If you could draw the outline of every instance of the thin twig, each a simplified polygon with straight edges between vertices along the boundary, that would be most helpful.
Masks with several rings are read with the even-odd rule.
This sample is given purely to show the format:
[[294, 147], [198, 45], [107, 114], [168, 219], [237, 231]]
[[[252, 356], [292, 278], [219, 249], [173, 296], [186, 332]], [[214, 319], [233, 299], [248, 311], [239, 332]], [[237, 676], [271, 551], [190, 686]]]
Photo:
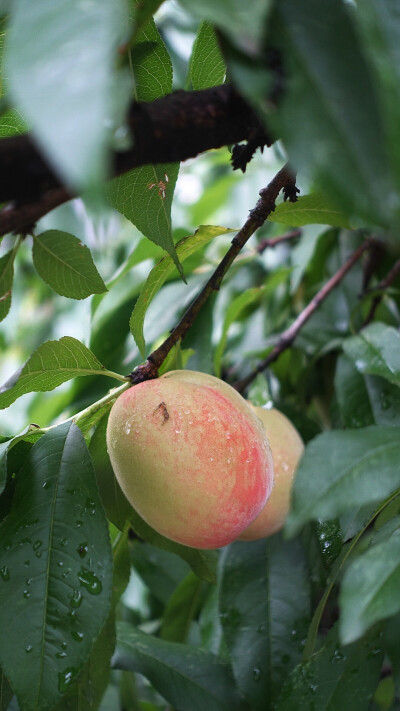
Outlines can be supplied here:
[[149, 356], [145, 364], [135, 369], [131, 375], [132, 384], [136, 384], [145, 380], [157, 377], [159, 368], [174, 345], [181, 341], [188, 332], [201, 309], [213, 291], [218, 291], [225, 275], [242, 248], [255, 231], [260, 227], [275, 208], [275, 202], [281, 190], [295, 198], [295, 178], [289, 166], [285, 165], [275, 176], [266, 188], [260, 191], [260, 197], [254, 209], [250, 211], [249, 217], [241, 229], [233, 239], [231, 246], [226, 254], [203, 288], [182, 317], [180, 321], [160, 347], [153, 351]]
[[300, 237], [302, 233], [302, 229], [295, 229], [274, 238], [265, 238], [261, 240], [258, 244], [256, 249], [257, 253], [261, 254], [268, 248], [273, 248], [278, 244], [295, 239]]
[[299, 332], [312, 315], [313, 315], [320, 305], [332, 291], [342, 280], [347, 273], [355, 264], [365, 251], [371, 247], [371, 240], [366, 240], [347, 260], [341, 267], [326, 283], [297, 317], [290, 327], [283, 332], [272, 350], [247, 377], [234, 383], [235, 389], [242, 393], [253, 380], [260, 373], [273, 362], [276, 361], [283, 352], [292, 345]]
[[385, 290], [392, 284], [395, 279], [400, 273], [400, 258], [388, 273], [385, 278], [380, 281], [373, 289], [373, 291], [378, 291], [383, 292], [376, 295], [373, 300], [371, 304], [370, 309], [361, 327], [362, 328], [366, 327], [372, 321], [376, 311], [383, 298]]

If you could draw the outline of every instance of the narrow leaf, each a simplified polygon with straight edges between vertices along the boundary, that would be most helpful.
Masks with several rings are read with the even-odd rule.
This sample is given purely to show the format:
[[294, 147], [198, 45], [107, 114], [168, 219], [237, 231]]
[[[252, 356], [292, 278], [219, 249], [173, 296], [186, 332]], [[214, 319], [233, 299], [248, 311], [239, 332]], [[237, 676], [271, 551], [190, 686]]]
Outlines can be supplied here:
[[13, 695], [13, 692], [6, 677], [0, 668], [0, 711], [7, 711], [8, 707]]
[[280, 203], [271, 214], [268, 219], [269, 221], [289, 225], [295, 227], [300, 227], [310, 224], [315, 224], [328, 225], [337, 227], [350, 228], [349, 218], [334, 205], [325, 195], [317, 193], [312, 194], [299, 197], [295, 203], [287, 202]]
[[22, 368], [17, 371], [0, 389], [0, 409], [7, 407], [19, 397], [27, 392], [49, 391], [66, 381], [77, 376], [86, 375], [108, 375], [109, 373], [89, 349], [76, 339], [72, 337], [63, 337], [58, 341], [48, 341], [44, 343], [35, 351]]
[[110, 89], [116, 48], [124, 26], [125, 13], [123, 1], [104, 0], [94, 3], [83, 3], [79, 0], [62, 0], [55, 5], [51, 0], [14, 0], [7, 46], [6, 66], [10, 92], [22, 114], [28, 119], [43, 150], [69, 183], [78, 186], [100, 183], [105, 177], [108, 136], [105, 125], [112, 109], [112, 93]]
[[331, 519], [343, 512], [369, 503], [378, 502], [400, 487], [400, 473], [398, 465], [400, 454], [400, 428], [388, 426], [373, 426], [350, 431], [334, 431], [323, 433], [307, 445], [295, 478], [292, 500], [292, 508], [286, 523], [286, 531], [289, 536], [295, 535], [307, 521], [320, 519]]
[[121, 489], [113, 471], [107, 450], [106, 439], [106, 432], [109, 413], [106, 413], [98, 424], [90, 442], [89, 449], [95, 472], [97, 484], [102, 501], [107, 517], [118, 529], [122, 530], [131, 513], [131, 507]]
[[210, 653], [186, 645], [169, 642], [145, 634], [126, 623], [120, 623], [117, 628], [117, 636], [121, 651], [116, 663], [117, 667], [137, 672], [145, 676], [169, 703], [183, 711], [233, 711], [243, 708], [232, 679], [230, 669], [222, 660]]
[[2, 321], [8, 314], [11, 304], [11, 293], [14, 270], [13, 268], [15, 253], [12, 249], [0, 258], [0, 321]]
[[111, 597], [112, 558], [107, 525], [98, 495], [92, 466], [83, 436], [74, 424], [67, 422], [47, 433], [30, 449], [24, 469], [18, 474], [11, 512], [1, 525], [2, 549], [0, 563], [0, 627], [9, 631], [0, 637], [0, 664], [8, 677], [24, 711], [48, 710], [53, 707], [75, 678], [86, 659], [109, 614]]
[[207, 22], [203, 22], [200, 27], [194, 43], [190, 63], [189, 71], [192, 84], [194, 90], [200, 90], [222, 84], [226, 70], [225, 63], [218, 42], [214, 28]]
[[217, 377], [221, 377], [221, 362], [227, 340], [229, 328], [238, 318], [242, 312], [248, 305], [253, 303], [260, 299], [263, 292], [262, 288], [257, 287], [252, 289], [248, 289], [238, 296], [231, 302], [226, 310], [221, 335], [214, 354], [214, 364], [215, 374]]
[[[176, 254], [172, 237], [171, 220], [171, 204], [179, 169], [179, 163], [169, 164], [145, 165], [117, 178], [110, 183], [108, 194], [111, 205], [135, 225], [144, 235], [171, 255], [182, 276], [181, 266]], [[172, 64], [164, 43], [155, 25], [154, 20], [150, 20], [143, 28], [136, 38], [134, 45], [130, 52], [130, 62], [135, 99], [139, 101], [152, 101], [172, 91]], [[135, 16], [138, 2], [133, 0], [132, 11]]]
[[90, 250], [73, 235], [57, 230], [49, 230], [33, 238], [33, 263], [40, 277], [60, 295], [76, 299], [83, 299], [92, 294], [100, 294], [107, 290], [105, 285], [93, 262]]
[[[141, 291], [131, 316], [130, 323], [131, 331], [142, 355], [145, 356], [145, 349], [146, 347], [143, 332], [143, 325], [146, 312], [151, 302], [167, 279], [175, 271], [175, 265], [171, 257], [165, 256], [152, 269]], [[178, 256], [180, 261], [182, 262], [214, 238], [222, 234], [226, 234], [236, 231], [228, 228], [213, 226], [200, 226], [193, 235], [186, 236], [178, 242], [176, 246]]]
[[363, 635], [376, 622], [391, 616], [400, 611], [400, 599], [398, 593], [400, 582], [400, 530], [396, 529], [388, 539], [379, 544], [373, 546], [365, 553], [354, 560], [346, 571], [342, 583], [339, 602], [341, 610], [340, 625], [340, 635], [344, 645], [354, 641]]
[[222, 577], [220, 587], [220, 618], [238, 689], [254, 711], [266, 711], [273, 708], [283, 682], [290, 670], [301, 658], [301, 644], [306, 632], [310, 609], [308, 572], [303, 551], [298, 542], [292, 543], [284, 542], [279, 535], [266, 540], [234, 543], [223, 551], [221, 564]]
[[392, 327], [382, 323], [374, 323], [362, 330], [360, 334], [344, 341], [343, 346], [344, 351], [354, 362], [359, 372], [363, 373], [367, 373], [380, 376], [399, 386], [400, 384], [400, 334], [398, 330]]
[[168, 601], [163, 614], [161, 630], [161, 638], [168, 641], [177, 642], [186, 642], [188, 636], [191, 623], [198, 610], [201, 600], [201, 592], [203, 587], [203, 583], [197, 576], [190, 572], [180, 583]]

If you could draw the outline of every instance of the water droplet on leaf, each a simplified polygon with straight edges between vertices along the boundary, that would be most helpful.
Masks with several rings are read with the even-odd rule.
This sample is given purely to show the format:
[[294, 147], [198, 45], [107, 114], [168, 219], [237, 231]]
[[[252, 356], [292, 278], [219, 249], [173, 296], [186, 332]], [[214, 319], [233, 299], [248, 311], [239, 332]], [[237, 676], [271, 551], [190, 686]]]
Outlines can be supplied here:
[[3, 566], [0, 570], [0, 574], [3, 581], [8, 581], [10, 577], [10, 575], [9, 570], [7, 566]]
[[101, 593], [102, 589], [102, 584], [98, 577], [90, 571], [82, 567], [78, 574], [78, 578], [82, 587], [83, 586], [90, 594], [96, 595]]

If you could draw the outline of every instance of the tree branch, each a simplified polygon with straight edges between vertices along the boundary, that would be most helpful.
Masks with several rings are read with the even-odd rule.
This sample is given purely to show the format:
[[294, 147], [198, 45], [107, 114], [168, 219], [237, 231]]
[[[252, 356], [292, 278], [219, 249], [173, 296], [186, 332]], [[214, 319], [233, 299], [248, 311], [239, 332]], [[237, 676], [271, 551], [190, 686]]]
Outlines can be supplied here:
[[[127, 118], [127, 122], [133, 141], [133, 147], [125, 151], [115, 151], [112, 156], [112, 178], [142, 165], [183, 161], [202, 152], [248, 139], [256, 133], [269, 146], [272, 140], [265, 133], [255, 113], [230, 85], [223, 85], [200, 91], [179, 91], [148, 103], [131, 103]], [[52, 204], [49, 210], [72, 197], [68, 187], [63, 185], [61, 179], [40, 152], [30, 134], [0, 140], [0, 202], [15, 202], [10, 211], [0, 213], [0, 235], [21, 229], [27, 216], [30, 221], [46, 214], [46, 203]], [[52, 200], [46, 195], [52, 190]]]
[[191, 327], [195, 319], [213, 291], [218, 291], [225, 275], [242, 248], [255, 231], [260, 227], [275, 208], [275, 202], [281, 190], [286, 191], [295, 198], [296, 194], [293, 189], [295, 184], [295, 176], [286, 164], [275, 176], [266, 188], [260, 191], [260, 197], [254, 209], [250, 211], [249, 217], [241, 229], [233, 239], [230, 248], [218, 266], [183, 316], [180, 321], [167, 338], [157, 349], [150, 354], [145, 364], [138, 367], [130, 374], [131, 380], [134, 385], [149, 379], [157, 377], [159, 368], [174, 345], [183, 339]]
[[242, 393], [254, 379], [254, 378], [272, 363], [277, 360], [282, 353], [291, 346], [301, 329], [326, 298], [338, 285], [347, 273], [355, 264], [365, 251], [371, 247], [371, 240], [366, 240], [347, 260], [341, 267], [326, 283], [297, 317], [293, 323], [281, 334], [277, 342], [271, 351], [248, 376], [238, 381], [233, 385], [238, 392]]

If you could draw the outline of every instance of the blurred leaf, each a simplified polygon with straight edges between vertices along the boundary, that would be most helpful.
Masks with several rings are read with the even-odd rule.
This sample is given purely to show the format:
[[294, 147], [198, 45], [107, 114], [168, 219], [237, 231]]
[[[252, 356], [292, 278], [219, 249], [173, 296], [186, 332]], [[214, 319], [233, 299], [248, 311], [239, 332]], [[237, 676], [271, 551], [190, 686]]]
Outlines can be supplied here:
[[181, 644], [161, 640], [146, 634], [126, 623], [119, 623], [117, 630], [118, 644], [121, 650], [115, 663], [116, 667], [131, 670], [144, 675], [167, 700], [182, 711], [224, 711], [232, 711], [244, 708], [235, 689], [229, 667], [218, 658], [210, 653]]
[[[134, 266], [148, 259], [160, 259], [162, 255], [161, 249], [151, 242], [146, 238], [142, 237], [131, 253], [118, 269], [111, 279], [106, 283], [107, 291], [111, 289], [120, 282], [123, 277], [132, 270]], [[105, 296], [107, 292], [93, 296], [91, 303], [91, 314], [93, 318], [98, 308]]]
[[0, 138], [5, 138], [22, 134], [28, 131], [28, 124], [18, 110], [14, 109], [10, 109], [0, 114]]
[[[144, 318], [147, 310], [151, 302], [166, 280], [175, 271], [175, 265], [171, 257], [165, 256], [154, 266], [149, 275], [146, 282], [141, 291], [130, 320], [130, 325], [131, 331], [143, 357], [145, 356], [146, 345], [144, 340], [143, 331]], [[193, 235], [190, 235], [180, 240], [176, 246], [179, 259], [182, 262], [214, 238], [222, 234], [227, 234], [236, 231], [228, 228], [212, 226], [200, 226]]]
[[[312, 177], [317, 185], [347, 214], [355, 213], [365, 218], [385, 225], [391, 220], [397, 204], [390, 203], [390, 196], [397, 188], [391, 184], [391, 172], [385, 142], [385, 134], [372, 76], [357, 32], [353, 25], [355, 14], [340, 0], [327, 3], [316, 0], [283, 0], [276, 5], [278, 19], [271, 42], [280, 47], [286, 61], [286, 69], [289, 79], [285, 84], [285, 100], [280, 104], [277, 128], [286, 146], [290, 160], [299, 171]], [[337, 51], [337, 37], [340, 37], [340, 55]]]
[[7, 711], [8, 707], [13, 695], [13, 692], [6, 677], [0, 669], [0, 711]]
[[351, 711], [365, 711], [378, 684], [383, 657], [379, 636], [375, 633], [367, 638], [346, 648], [341, 647], [338, 639], [337, 626], [330, 631], [322, 648], [312, 656], [309, 661], [297, 666], [290, 674], [283, 688], [276, 711], [291, 711], [295, 709], [318, 709], [318, 711], [335, 711], [339, 709], [351, 709]]
[[14, 271], [14, 262], [15, 254], [14, 250], [11, 250], [0, 258], [0, 321], [2, 321], [8, 314], [11, 304], [11, 293]]
[[379, 91], [379, 97], [384, 117], [386, 130], [388, 134], [388, 144], [390, 148], [389, 157], [396, 173], [398, 184], [400, 179], [400, 167], [399, 134], [400, 118], [399, 101], [400, 57], [399, 53], [400, 25], [398, 10], [398, 4], [396, 0], [388, 0], [384, 3], [374, 0], [365, 0], [357, 9], [358, 30], [363, 32], [364, 46], [370, 60], [373, 64], [376, 75], [376, 86]]
[[188, 332], [182, 342], [185, 349], [189, 349], [193, 352], [188, 361], [188, 367], [192, 370], [199, 371], [203, 373], [214, 374], [213, 357], [213, 338], [216, 293], [211, 293], [196, 319], [195, 325]]
[[289, 536], [295, 535], [307, 521], [319, 519], [332, 519], [342, 512], [374, 501], [378, 502], [400, 487], [400, 474], [398, 464], [400, 453], [400, 427], [375, 426], [349, 431], [334, 431], [323, 433], [307, 445], [295, 478], [292, 500], [292, 509], [286, 522], [286, 531]]
[[203, 550], [191, 548], [167, 539], [152, 529], [139, 515], [134, 509], [131, 509], [130, 519], [132, 527], [137, 535], [144, 540], [156, 547], [169, 552], [174, 553], [187, 562], [195, 574], [203, 580], [214, 583], [216, 580], [216, 566], [218, 558], [218, 551], [210, 550]]
[[93, 464], [100, 496], [108, 519], [121, 531], [126, 523], [129, 519], [132, 508], [121, 489], [113, 471], [107, 450], [106, 437], [107, 424], [109, 413], [106, 413], [97, 426], [90, 443], [89, 450]]
[[189, 66], [189, 73], [192, 84], [194, 90], [200, 90], [215, 86], [223, 83], [226, 70], [225, 63], [218, 42], [214, 28], [207, 22], [203, 22], [200, 27], [195, 40]]
[[2, 630], [6, 626], [9, 633], [0, 637], [0, 663], [10, 680], [23, 709], [49, 708], [55, 704], [73, 681], [86, 659], [108, 615], [110, 607], [112, 563], [108, 529], [95, 483], [93, 468], [82, 434], [76, 426], [68, 421], [47, 433], [30, 449], [26, 464], [17, 479], [12, 510], [1, 526], [1, 538], [4, 542], [1, 555], [0, 612]]
[[235, 41], [243, 42], [251, 52], [254, 46], [259, 44], [263, 38], [268, 13], [271, 5], [270, 0], [253, 0], [251, 10], [240, 0], [221, 0], [217, 3], [213, 0], [199, 0], [194, 4], [189, 0], [179, 0], [180, 4], [201, 20], [207, 19], [211, 24], [215, 25], [225, 32]]
[[236, 542], [225, 549], [222, 554], [222, 576], [220, 592], [220, 617], [238, 689], [254, 711], [272, 709], [288, 672], [301, 658], [301, 645], [306, 633], [310, 609], [308, 572], [303, 551], [298, 541], [292, 544], [284, 541], [278, 536], [251, 542]]
[[398, 593], [400, 582], [400, 532], [397, 528], [388, 539], [379, 544], [373, 546], [353, 561], [346, 571], [342, 583], [339, 601], [341, 610], [340, 625], [340, 634], [343, 645], [354, 641], [360, 637], [376, 622], [395, 614], [400, 611], [400, 600]]
[[361, 373], [367, 373], [380, 376], [399, 386], [400, 384], [400, 335], [397, 329], [382, 323], [373, 323], [367, 327], [358, 335], [346, 340], [343, 344], [343, 348], [346, 354], [354, 361], [357, 368]]
[[161, 630], [161, 638], [173, 642], [186, 642], [188, 636], [190, 625], [199, 607], [201, 600], [201, 592], [203, 587], [203, 583], [197, 576], [190, 572], [180, 583], [168, 601], [163, 614]]
[[221, 377], [221, 361], [225, 348], [227, 340], [229, 328], [238, 318], [243, 310], [249, 305], [259, 300], [263, 293], [263, 288], [257, 287], [245, 291], [234, 299], [229, 305], [225, 312], [221, 335], [214, 354], [214, 364], [215, 374], [217, 377]]
[[[179, 163], [144, 165], [117, 178], [110, 183], [108, 193], [110, 204], [134, 224], [144, 235], [169, 253], [182, 276], [183, 272], [177, 257], [172, 237], [171, 222], [171, 204], [179, 169]], [[134, 98], [138, 101], [151, 101], [170, 93], [172, 89], [172, 64], [166, 48], [153, 20], [150, 20], [137, 36], [134, 45], [130, 51], [130, 64], [134, 89]], [[132, 0], [131, 11], [134, 15], [138, 1]]]
[[0, 389], [0, 408], [5, 408], [22, 395], [29, 392], [46, 391], [52, 390], [60, 384], [77, 376], [86, 375], [110, 375], [109, 371], [101, 364], [90, 350], [75, 338], [66, 336], [57, 341], [48, 341], [40, 346], [31, 356], [28, 360]]
[[398, 642], [400, 633], [400, 614], [397, 614], [389, 619], [383, 626], [383, 635], [384, 645], [392, 666], [392, 671], [397, 693], [398, 695], [400, 688], [400, 646]]
[[60, 295], [76, 299], [83, 299], [92, 294], [104, 293], [107, 289], [93, 262], [90, 250], [73, 235], [57, 230], [49, 230], [33, 238], [33, 263], [40, 277]]
[[124, 27], [125, 13], [123, 1], [111, 2], [83, 3], [79, 0], [63, 0], [56, 5], [50, 0], [14, 0], [7, 46], [6, 67], [11, 94], [22, 113], [28, 120], [42, 148], [51, 162], [70, 184], [77, 186], [97, 185], [105, 178], [108, 136], [103, 124], [111, 117], [113, 94], [110, 90], [116, 47]]
[[336, 227], [350, 228], [349, 220], [348, 216], [339, 211], [325, 195], [318, 193], [312, 193], [312, 194], [299, 197], [295, 203], [289, 202], [283, 202], [277, 205], [275, 209], [268, 218], [269, 221], [289, 225], [295, 227], [301, 227], [310, 224], [315, 224], [328, 225]]

